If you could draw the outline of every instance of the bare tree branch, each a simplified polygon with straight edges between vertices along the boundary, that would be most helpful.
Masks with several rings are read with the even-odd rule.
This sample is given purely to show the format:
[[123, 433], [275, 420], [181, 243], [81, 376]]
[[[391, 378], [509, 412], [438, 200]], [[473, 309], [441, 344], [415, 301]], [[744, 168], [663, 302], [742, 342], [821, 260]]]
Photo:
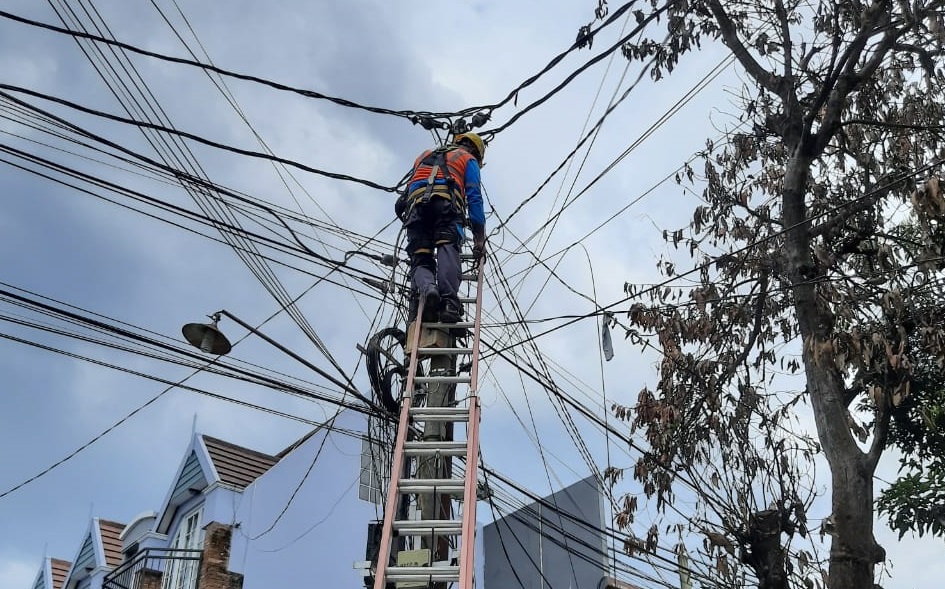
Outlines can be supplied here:
[[773, 74], [759, 64], [752, 56], [739, 37], [736, 27], [719, 0], [708, 0], [709, 7], [719, 26], [723, 40], [751, 77], [762, 87], [786, 100], [786, 97], [781, 78]]
[[868, 472], [874, 472], [880, 458], [886, 446], [890, 423], [891, 416], [891, 412], [887, 407], [881, 406], [877, 408], [877, 417], [873, 432], [873, 438], [869, 449], [865, 457], [866, 465]]
[[790, 29], [788, 19], [788, 15], [784, 5], [783, 0], [776, 0], [775, 5], [775, 12], [780, 25], [782, 40], [782, 44], [784, 52], [783, 61], [784, 68], [783, 73], [783, 77], [788, 80], [793, 80], [793, 66], [792, 62], [793, 56], [793, 50]]
[[764, 320], [764, 308], [767, 301], [767, 295], [770, 271], [763, 271], [758, 279], [759, 291], [755, 304], [753, 326], [747, 342], [740, 353], [731, 363], [726, 375], [730, 376], [736, 370], [738, 366], [745, 362], [753, 349], [761, 330]]
[[887, 17], [881, 6], [886, 3], [879, 1], [867, 10], [866, 17], [857, 37], [850, 45], [843, 60], [839, 75], [827, 101], [824, 115], [813, 146], [813, 154], [820, 154], [829, 142], [840, 125], [842, 114], [846, 107], [846, 100], [849, 95], [863, 80], [873, 76], [885, 59], [889, 51], [904, 31], [904, 29], [887, 28], [882, 39], [874, 49], [871, 56], [865, 65], [856, 72], [856, 65], [871, 35], [871, 31], [876, 28], [881, 20]]

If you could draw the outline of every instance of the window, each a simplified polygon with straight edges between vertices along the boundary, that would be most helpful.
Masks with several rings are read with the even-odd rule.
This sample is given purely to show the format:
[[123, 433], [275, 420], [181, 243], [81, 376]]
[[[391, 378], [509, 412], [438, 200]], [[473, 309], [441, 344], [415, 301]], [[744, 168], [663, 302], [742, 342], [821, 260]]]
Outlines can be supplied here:
[[[196, 587], [199, 565], [199, 552], [172, 552], [163, 578], [162, 589], [192, 589]], [[202, 507], [189, 513], [182, 519], [170, 548], [176, 550], [203, 550], [203, 532], [201, 523]]]

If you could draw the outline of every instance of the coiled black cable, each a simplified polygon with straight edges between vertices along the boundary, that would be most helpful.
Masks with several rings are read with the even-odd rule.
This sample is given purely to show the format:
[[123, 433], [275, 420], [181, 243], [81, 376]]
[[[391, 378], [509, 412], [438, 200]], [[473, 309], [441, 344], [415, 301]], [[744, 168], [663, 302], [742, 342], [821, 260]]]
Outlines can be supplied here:
[[[406, 332], [396, 327], [387, 327], [373, 335], [367, 343], [365, 356], [366, 360], [365, 365], [368, 373], [370, 384], [376, 400], [389, 412], [396, 415], [400, 410], [400, 399], [403, 387], [403, 381], [407, 374], [407, 367], [402, 363], [397, 363], [390, 348], [392, 343], [404, 348], [406, 344]], [[396, 397], [393, 390], [394, 386], [394, 380], [398, 376], [401, 380], [401, 385]], [[394, 340], [385, 347], [385, 340], [390, 339]]]

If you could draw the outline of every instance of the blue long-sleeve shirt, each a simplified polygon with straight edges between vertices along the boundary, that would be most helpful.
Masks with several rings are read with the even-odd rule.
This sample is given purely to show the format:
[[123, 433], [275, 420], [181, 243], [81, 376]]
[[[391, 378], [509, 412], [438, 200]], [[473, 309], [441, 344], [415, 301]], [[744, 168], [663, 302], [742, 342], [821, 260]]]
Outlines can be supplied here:
[[478, 163], [475, 159], [470, 159], [466, 167], [464, 179], [466, 200], [469, 218], [474, 232], [484, 232], [485, 228], [485, 223], [484, 204], [481, 189], [480, 167]]

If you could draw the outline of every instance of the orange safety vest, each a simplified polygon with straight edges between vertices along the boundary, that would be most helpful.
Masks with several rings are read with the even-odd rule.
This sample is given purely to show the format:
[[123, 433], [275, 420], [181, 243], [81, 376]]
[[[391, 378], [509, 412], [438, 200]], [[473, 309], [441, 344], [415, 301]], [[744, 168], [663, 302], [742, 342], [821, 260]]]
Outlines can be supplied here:
[[[425, 193], [450, 199], [455, 196], [459, 198], [459, 205], [464, 211], [465, 207], [465, 173], [468, 162], [475, 158], [463, 148], [451, 147], [443, 154], [433, 150], [426, 150], [415, 161], [413, 174], [407, 186], [423, 181], [425, 185], [414, 190], [409, 194], [408, 199], [412, 201], [423, 197]], [[438, 168], [434, 179], [446, 178], [447, 185], [434, 184], [428, 193], [427, 190], [434, 167]], [[446, 165], [446, 171], [438, 163], [444, 161]]]

